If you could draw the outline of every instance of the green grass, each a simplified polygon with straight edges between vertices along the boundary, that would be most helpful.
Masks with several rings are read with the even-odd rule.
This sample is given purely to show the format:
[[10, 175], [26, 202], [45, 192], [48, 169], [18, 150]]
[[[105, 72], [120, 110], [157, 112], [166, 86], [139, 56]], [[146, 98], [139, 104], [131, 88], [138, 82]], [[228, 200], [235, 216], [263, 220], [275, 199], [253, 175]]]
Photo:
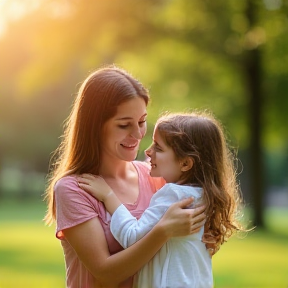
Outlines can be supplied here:
[[0, 288], [14, 288], [18, 287], [25, 288], [65, 288], [65, 270], [64, 263], [60, 241], [56, 239], [54, 235], [55, 231], [55, 227], [45, 227], [42, 221], [45, 211], [45, 206], [41, 203], [12, 203], [0, 203]]
[[[45, 227], [42, 221], [45, 211], [45, 205], [41, 203], [24, 202], [20, 203], [10, 202], [1, 202], [0, 207], [0, 288], [65, 288], [65, 272], [63, 256], [60, 241], [55, 238], [55, 227]], [[270, 231], [262, 231], [257, 229], [242, 239], [234, 237], [222, 246], [220, 250], [213, 258], [213, 268], [215, 284], [215, 288], [288, 288], [288, 210], [274, 210], [265, 211], [265, 219]]]

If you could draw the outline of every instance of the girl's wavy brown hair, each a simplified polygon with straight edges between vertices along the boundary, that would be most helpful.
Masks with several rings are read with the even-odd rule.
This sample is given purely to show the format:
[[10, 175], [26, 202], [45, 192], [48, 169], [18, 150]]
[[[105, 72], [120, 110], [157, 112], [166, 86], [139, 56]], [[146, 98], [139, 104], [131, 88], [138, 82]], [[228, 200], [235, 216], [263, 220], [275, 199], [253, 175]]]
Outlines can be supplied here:
[[89, 75], [82, 84], [73, 105], [71, 113], [65, 124], [61, 144], [54, 153], [52, 157], [45, 198], [48, 204], [48, 210], [44, 219], [47, 224], [52, 224], [56, 217], [54, 195], [54, 184], [61, 178], [68, 175], [75, 174], [89, 173], [98, 175], [100, 165], [102, 128], [105, 123], [116, 114], [119, 105], [136, 97], [141, 97], [147, 105], [149, 101], [149, 94], [142, 84], [133, 77], [126, 71], [115, 66], [108, 66], [99, 69]]
[[204, 203], [206, 203], [206, 222], [204, 228], [204, 234], [202, 240], [205, 244], [211, 255], [215, 254], [223, 243], [237, 231], [246, 231], [242, 225], [239, 218], [239, 213], [242, 209], [243, 199], [236, 178], [236, 158], [230, 150], [227, 143], [221, 123], [215, 119], [210, 112], [199, 112], [187, 113], [167, 114], [159, 118], [156, 124], [156, 128], [168, 146], [172, 147], [177, 159], [181, 160], [188, 156], [192, 158], [193, 162], [192, 168], [183, 174], [180, 183], [203, 187], [204, 196]]

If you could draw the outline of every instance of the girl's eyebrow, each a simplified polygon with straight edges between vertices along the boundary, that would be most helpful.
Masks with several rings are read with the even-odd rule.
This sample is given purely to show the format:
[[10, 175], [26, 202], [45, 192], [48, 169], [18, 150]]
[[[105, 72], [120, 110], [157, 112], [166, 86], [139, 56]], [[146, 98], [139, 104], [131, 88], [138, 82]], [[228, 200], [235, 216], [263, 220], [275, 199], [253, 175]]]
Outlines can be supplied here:
[[[133, 117], [123, 117], [115, 119], [116, 120], [133, 120]], [[140, 118], [146, 117], [147, 115], [147, 113], [143, 114]]]

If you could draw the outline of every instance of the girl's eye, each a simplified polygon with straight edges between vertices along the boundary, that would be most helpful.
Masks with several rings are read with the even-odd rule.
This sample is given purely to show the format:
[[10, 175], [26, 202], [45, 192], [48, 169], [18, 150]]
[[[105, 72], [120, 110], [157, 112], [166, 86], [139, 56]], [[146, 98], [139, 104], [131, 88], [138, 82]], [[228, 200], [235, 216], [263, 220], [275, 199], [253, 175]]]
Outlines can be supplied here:
[[156, 151], [162, 151], [162, 149], [157, 145], [153, 144], [152, 147], [153, 150]]

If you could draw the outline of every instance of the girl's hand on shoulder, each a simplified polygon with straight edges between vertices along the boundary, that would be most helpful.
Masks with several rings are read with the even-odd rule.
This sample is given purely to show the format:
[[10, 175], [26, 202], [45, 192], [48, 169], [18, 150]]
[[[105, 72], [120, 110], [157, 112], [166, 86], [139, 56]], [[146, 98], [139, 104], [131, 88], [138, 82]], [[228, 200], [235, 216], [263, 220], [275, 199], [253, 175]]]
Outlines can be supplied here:
[[87, 192], [100, 201], [104, 202], [107, 196], [111, 194], [112, 193], [114, 193], [112, 189], [101, 176], [94, 175], [90, 174], [83, 174], [79, 176], [77, 176], [78, 185], [79, 187]]
[[165, 234], [169, 237], [173, 237], [186, 236], [200, 231], [201, 227], [205, 224], [206, 216], [204, 213], [205, 209], [205, 206], [201, 206], [196, 208], [190, 209], [184, 209], [188, 206], [193, 202], [193, 198], [189, 198], [182, 200], [171, 205], [162, 218], [158, 223], [163, 229]]

